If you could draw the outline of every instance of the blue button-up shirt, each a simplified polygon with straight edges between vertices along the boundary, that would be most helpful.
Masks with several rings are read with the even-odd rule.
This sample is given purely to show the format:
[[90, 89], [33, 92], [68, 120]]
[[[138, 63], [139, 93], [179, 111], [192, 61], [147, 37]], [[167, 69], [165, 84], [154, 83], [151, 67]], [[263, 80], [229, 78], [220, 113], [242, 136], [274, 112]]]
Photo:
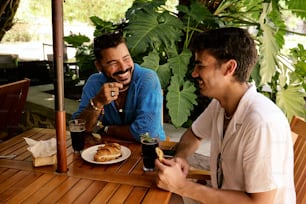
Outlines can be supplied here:
[[[148, 132], [153, 137], [158, 137], [162, 140], [165, 140], [165, 133], [162, 124], [162, 115], [163, 97], [160, 82], [156, 72], [150, 69], [144, 68], [136, 64], [132, 75], [132, 79], [129, 87], [124, 110], [124, 117], [121, 118], [114, 101], [104, 106], [104, 115], [99, 117], [103, 125], [130, 125], [130, 130], [132, 134], [137, 141], [140, 141], [140, 135]], [[90, 76], [83, 88], [81, 100], [78, 110], [71, 116], [75, 118], [87, 107], [90, 102], [90, 99], [96, 96], [102, 85], [108, 80], [102, 73], [95, 73]]]

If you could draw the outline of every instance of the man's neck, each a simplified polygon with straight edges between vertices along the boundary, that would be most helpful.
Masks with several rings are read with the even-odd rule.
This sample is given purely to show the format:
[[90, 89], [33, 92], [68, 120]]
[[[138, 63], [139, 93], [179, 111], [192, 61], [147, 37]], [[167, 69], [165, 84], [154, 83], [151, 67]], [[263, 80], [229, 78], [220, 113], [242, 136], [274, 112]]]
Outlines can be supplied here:
[[223, 97], [220, 101], [221, 105], [225, 110], [226, 117], [231, 118], [234, 114], [236, 110], [241, 99], [248, 89], [249, 87], [250, 86], [246, 83], [241, 84], [241, 83], [237, 84], [228, 88]]

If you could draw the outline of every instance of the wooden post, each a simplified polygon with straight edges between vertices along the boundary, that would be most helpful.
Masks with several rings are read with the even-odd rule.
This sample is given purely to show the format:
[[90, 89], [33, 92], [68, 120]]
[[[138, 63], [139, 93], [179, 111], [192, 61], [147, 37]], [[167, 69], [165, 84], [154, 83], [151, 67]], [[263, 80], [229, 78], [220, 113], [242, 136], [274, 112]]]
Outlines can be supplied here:
[[52, 17], [53, 39], [53, 43], [54, 69], [56, 74], [56, 78], [54, 82], [55, 94], [55, 106], [56, 126], [57, 148], [57, 159], [58, 163], [57, 168], [57, 172], [62, 173], [67, 172], [67, 168], [66, 145], [66, 114], [64, 110], [64, 73], [63, 68], [64, 56], [63, 25], [63, 4], [62, 0], [52, 0]]

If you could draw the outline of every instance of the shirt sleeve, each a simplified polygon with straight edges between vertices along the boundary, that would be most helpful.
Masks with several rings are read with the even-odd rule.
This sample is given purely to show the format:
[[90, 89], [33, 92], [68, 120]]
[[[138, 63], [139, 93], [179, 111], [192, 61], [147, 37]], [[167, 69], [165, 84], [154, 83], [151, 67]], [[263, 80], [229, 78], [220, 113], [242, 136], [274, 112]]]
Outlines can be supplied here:
[[166, 139], [164, 131], [162, 127], [162, 118], [163, 98], [161, 86], [157, 75], [154, 71], [150, 70], [142, 73], [141, 78], [136, 91], [132, 94], [135, 94], [134, 98], [137, 100], [136, 107], [135, 119], [130, 126], [131, 132], [136, 140], [140, 141], [140, 135], [147, 132], [153, 137], [158, 137], [162, 140]]
[[88, 105], [90, 101], [90, 99], [94, 97], [98, 92], [101, 87], [102, 84], [104, 83], [103, 80], [101, 82], [101, 77], [98, 76], [103, 73], [95, 73], [88, 78], [83, 88], [80, 102], [78, 110], [72, 114], [72, 119], [75, 119]]

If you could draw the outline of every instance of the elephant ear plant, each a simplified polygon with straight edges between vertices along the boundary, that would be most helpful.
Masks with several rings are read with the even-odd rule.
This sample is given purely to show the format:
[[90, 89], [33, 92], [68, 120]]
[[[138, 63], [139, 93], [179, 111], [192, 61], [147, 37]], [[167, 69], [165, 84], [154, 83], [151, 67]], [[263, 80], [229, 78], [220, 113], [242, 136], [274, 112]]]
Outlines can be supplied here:
[[[118, 23], [106, 22], [96, 16], [90, 18], [95, 27], [94, 36], [121, 28], [126, 38], [128, 47], [135, 62], [145, 67], [152, 69], [157, 72], [160, 80], [165, 98], [166, 110], [170, 117], [170, 121], [175, 127], [189, 126], [191, 121], [200, 114], [209, 103], [210, 99], [199, 96], [198, 90], [191, 76], [194, 62], [192, 54], [188, 48], [194, 34], [205, 30], [228, 26], [243, 27], [251, 31], [259, 51], [259, 60], [252, 75], [252, 82], [256, 83], [259, 92], [263, 93], [278, 105], [287, 115], [289, 121], [293, 115], [305, 116], [305, 49], [302, 44], [292, 50], [290, 56], [282, 53], [285, 35], [291, 32], [285, 28], [285, 19], [282, 15], [282, 10], [298, 11], [298, 17], [306, 18], [306, 5], [299, 0], [268, 1], [256, 0], [221, 0], [209, 1], [209, 5], [205, 5], [205, 2], [192, 0], [185, 4], [179, 4], [175, 12], [165, 9], [165, 0], [148, 1], [140, 0], [135, 0], [131, 8], [126, 11], [124, 23]], [[93, 56], [91, 50], [81, 56], [91, 60]], [[78, 46], [78, 50], [83, 50], [84, 43]], [[92, 45], [87, 45], [86, 50], [92, 49]]]
[[159, 77], [166, 100], [166, 106], [173, 125], [177, 127], [182, 126], [188, 119], [194, 107], [197, 103], [196, 89], [190, 77], [190, 72], [189, 65], [192, 54], [188, 48], [189, 43], [195, 28], [205, 16], [212, 16], [204, 5], [196, 4], [189, 10], [186, 6], [185, 10], [189, 15], [188, 33], [186, 35], [186, 26], [182, 20], [175, 14], [162, 8], [166, 1], [157, 1], [145, 3], [135, 1], [132, 7], [127, 11], [126, 16], [129, 22], [125, 29], [128, 46], [133, 56], [142, 66], [150, 68], [156, 71]]

